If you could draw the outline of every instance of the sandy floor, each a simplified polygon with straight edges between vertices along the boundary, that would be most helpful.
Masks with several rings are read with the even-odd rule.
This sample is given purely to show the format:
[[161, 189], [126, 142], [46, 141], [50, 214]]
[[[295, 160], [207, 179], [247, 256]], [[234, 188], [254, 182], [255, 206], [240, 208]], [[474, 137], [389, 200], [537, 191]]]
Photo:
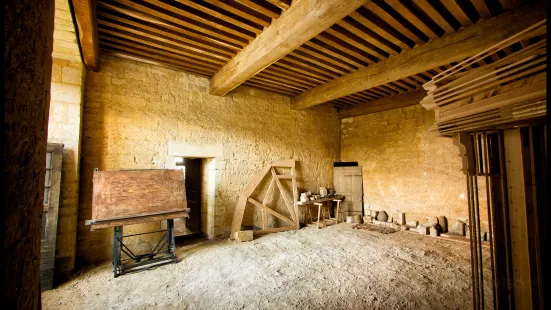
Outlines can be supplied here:
[[210, 241], [178, 248], [180, 262], [137, 273], [129, 274], [113, 279], [111, 262], [85, 269], [66, 284], [42, 294], [43, 309], [264, 309], [471, 309], [470, 251], [468, 245], [404, 232], [385, 234], [363, 230], [353, 230], [346, 223], [318, 230], [311, 228], [267, 235], [251, 242], [237, 243], [226, 240]]

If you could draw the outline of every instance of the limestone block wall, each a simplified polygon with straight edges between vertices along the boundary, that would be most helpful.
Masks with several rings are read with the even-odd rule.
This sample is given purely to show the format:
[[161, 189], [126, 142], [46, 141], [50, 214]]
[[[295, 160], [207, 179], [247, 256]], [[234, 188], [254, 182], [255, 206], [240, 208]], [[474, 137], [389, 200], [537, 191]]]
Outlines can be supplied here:
[[453, 143], [452, 138], [440, 137], [427, 131], [434, 121], [434, 112], [423, 109], [421, 105], [408, 107], [356, 117], [341, 120], [341, 160], [346, 161], [357, 161], [362, 166], [364, 195], [364, 209], [383, 210], [390, 215], [400, 212], [406, 212], [406, 220], [418, 220], [422, 222], [429, 216], [445, 215], [449, 220], [465, 220], [468, 216], [466, 179], [463, 173], [459, 150]]
[[2, 291], [2, 307], [6, 309], [40, 309], [39, 279], [42, 209], [44, 188], [47, 126], [52, 60], [54, 5], [53, 1], [20, 0], [3, 2], [4, 46], [3, 71], [3, 125], [2, 129], [3, 157], [3, 169], [2, 204], [0, 208], [0, 234], [2, 242], [2, 253], [0, 257]]
[[61, 177], [58, 226], [56, 243], [55, 282], [59, 283], [67, 279], [73, 272], [75, 259], [78, 210], [79, 198], [79, 173], [80, 155], [81, 123], [83, 103], [83, 88], [86, 71], [84, 65], [80, 62], [59, 59], [53, 58], [50, 109], [48, 124], [48, 143], [63, 143], [62, 172]]
[[[173, 156], [186, 156], [172, 151], [171, 145], [190, 145], [194, 148], [205, 147], [205, 154], [211, 151], [221, 153], [196, 157], [214, 158], [215, 172], [214, 222], [212, 230], [216, 236], [228, 235], [237, 198], [251, 176], [272, 161], [289, 158], [298, 160], [299, 187], [315, 191], [321, 186], [332, 186], [332, 163], [339, 158], [339, 122], [334, 111], [294, 111], [289, 108], [290, 101], [288, 97], [242, 86], [225, 97], [212, 96], [208, 94], [208, 79], [148, 64], [102, 55], [99, 73], [89, 72], [86, 77], [83, 122], [81, 184], [77, 248], [77, 259], [85, 264], [111, 259], [112, 230], [103, 230], [90, 232], [83, 222], [91, 217], [91, 204], [92, 174], [94, 167], [103, 170], [166, 168], [172, 167]], [[145, 237], [134, 244], [146, 248], [152, 241]], [[156, 224], [137, 226], [133, 231], [154, 228]]]

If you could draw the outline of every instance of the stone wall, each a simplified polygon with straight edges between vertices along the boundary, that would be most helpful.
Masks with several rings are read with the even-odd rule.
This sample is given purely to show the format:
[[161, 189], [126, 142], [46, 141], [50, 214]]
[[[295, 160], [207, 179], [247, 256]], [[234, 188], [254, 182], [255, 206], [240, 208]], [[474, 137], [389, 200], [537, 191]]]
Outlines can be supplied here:
[[[289, 108], [290, 101], [288, 97], [245, 87], [241, 87], [224, 97], [212, 96], [207, 93], [208, 79], [152, 65], [102, 55], [99, 73], [89, 72], [86, 78], [83, 124], [80, 207], [78, 227], [77, 259], [84, 264], [93, 263], [111, 259], [112, 230], [102, 230], [90, 232], [83, 222], [91, 217], [91, 178], [94, 167], [104, 170], [167, 168], [172, 166], [173, 156], [187, 156], [171, 151], [171, 145], [191, 145], [208, 155], [194, 157], [214, 158], [215, 164], [214, 235], [228, 235], [237, 198], [251, 176], [271, 162], [281, 159], [292, 158], [298, 160], [299, 186], [314, 191], [320, 186], [332, 186], [332, 164], [339, 157], [339, 124], [334, 111], [294, 111]], [[151, 241], [145, 237], [135, 242], [138, 247], [146, 248]], [[137, 225], [132, 231], [155, 228], [154, 225]]]
[[466, 182], [458, 149], [453, 143], [452, 138], [439, 137], [427, 130], [434, 122], [434, 112], [425, 110], [421, 105], [408, 107], [355, 117], [341, 120], [341, 160], [346, 161], [356, 161], [362, 166], [364, 194], [364, 209], [383, 210], [392, 215], [398, 211], [406, 213], [406, 220], [417, 220], [424, 222], [428, 216], [446, 216], [449, 220], [465, 220], [468, 216], [468, 212]]
[[52, 68], [51, 100], [48, 127], [48, 143], [64, 143], [63, 152], [59, 207], [59, 213], [56, 246], [55, 275], [54, 275], [55, 283], [64, 282], [72, 273], [74, 268], [76, 245], [79, 181], [80, 148], [83, 89], [85, 75], [86, 71], [82, 63], [54, 58]]
[[54, 1], [11, 0], [3, 2], [4, 34], [4, 57], [3, 62], [4, 84], [3, 95], [4, 117], [2, 135], [4, 155], [3, 168], [2, 205], [0, 209], [0, 237], [2, 241], [2, 256], [0, 254], [2, 307], [8, 309], [40, 309], [39, 277], [42, 211], [44, 186], [47, 127], [52, 59], [54, 5]]

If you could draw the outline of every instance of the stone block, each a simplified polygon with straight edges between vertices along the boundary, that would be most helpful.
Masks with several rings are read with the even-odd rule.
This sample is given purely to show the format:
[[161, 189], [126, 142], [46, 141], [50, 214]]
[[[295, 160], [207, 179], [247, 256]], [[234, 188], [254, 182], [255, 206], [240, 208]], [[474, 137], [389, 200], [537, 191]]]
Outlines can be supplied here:
[[438, 226], [432, 226], [434, 227], [430, 227], [429, 232], [430, 230], [430, 235], [434, 237], [436, 237], [440, 235], [439, 231]]
[[465, 234], [465, 223], [464, 223], [460, 221], [457, 221], [449, 228], [448, 233], [450, 234], [464, 236]]
[[373, 220], [372, 222], [374, 223], [372, 224], [381, 225], [381, 221], [377, 220]]
[[396, 221], [398, 225], [406, 225], [405, 214], [406, 213], [398, 213]]
[[422, 225], [418, 225], [417, 228], [417, 232], [422, 235], [428, 235], [429, 233], [429, 227], [424, 226]]
[[78, 68], [64, 67], [62, 69], [62, 82], [65, 83], [79, 85], [82, 83], [82, 78], [83, 70]]
[[410, 228], [416, 228], [418, 225], [418, 221], [408, 221], [406, 224], [407, 227]]
[[248, 230], [244, 231], [238, 231], [234, 233], [233, 239], [239, 242], [252, 241], [253, 239], [253, 230]]
[[388, 216], [386, 212], [384, 211], [379, 211], [377, 215], [377, 220], [380, 221], [386, 221], [388, 218]]

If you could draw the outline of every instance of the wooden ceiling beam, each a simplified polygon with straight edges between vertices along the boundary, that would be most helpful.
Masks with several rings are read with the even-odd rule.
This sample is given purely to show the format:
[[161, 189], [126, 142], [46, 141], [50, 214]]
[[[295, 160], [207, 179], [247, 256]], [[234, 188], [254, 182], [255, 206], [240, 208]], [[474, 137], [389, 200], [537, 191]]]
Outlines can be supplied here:
[[279, 18], [279, 17], [281, 13], [279, 9], [275, 8], [270, 4], [262, 1], [254, 0], [235, 0], [265, 15], [275, 19]]
[[266, 0], [269, 2], [273, 4], [283, 10], [285, 10], [289, 9], [291, 4], [291, 0]]
[[392, 30], [396, 31], [409, 40], [414, 42], [415, 44], [420, 45], [424, 44], [426, 42], [422, 40], [409, 29], [403, 25], [385, 10], [373, 2], [368, 2], [364, 7], [368, 11], [360, 10], [359, 9], [359, 13], [375, 18], [379, 19], [385, 23], [387, 28], [390, 27], [389, 31]]
[[130, 54], [131, 53], [121, 52], [122, 51], [102, 47], [100, 50], [100, 54], [108, 55], [123, 58], [154, 65], [172, 69], [175, 70], [182, 70], [195, 75], [204, 77], [208, 77], [210, 74], [206, 73], [194, 70], [189, 70], [185, 68], [179, 66], [173, 65], [163, 62], [156, 61], [143, 57]]
[[291, 52], [295, 49], [349, 14], [368, 0], [343, 1], [335, 0], [301, 0], [295, 3], [222, 68], [211, 80], [209, 90], [212, 95], [224, 95], [254, 75]]
[[320, 41], [314, 39], [305, 43], [304, 45], [318, 51], [322, 52], [339, 59], [342, 63], [352, 67], [356, 70], [356, 69], [367, 65], [366, 63], [361, 63], [349, 58], [342, 55], [339, 50], [332, 47]]
[[[165, 41], [161, 40], [161, 38], [155, 38], [151, 39], [145, 36], [138, 31], [131, 29], [128, 30], [133, 30], [132, 32], [120, 31], [121, 29], [115, 31], [108, 29], [100, 28], [99, 32], [102, 33], [132, 41], [138, 42], [144, 45], [171, 52], [184, 55], [198, 59], [206, 62], [215, 63], [221, 66], [224, 64], [224, 60], [218, 59], [211, 57], [206, 57], [197, 53], [190, 52], [190, 49], [186, 49], [186, 46], [182, 46], [175, 42]], [[102, 24], [101, 19], [98, 23]], [[159, 40], [156, 43], [155, 40]]]
[[418, 91], [406, 92], [401, 94], [390, 96], [356, 105], [353, 107], [345, 109], [339, 109], [338, 114], [338, 118], [340, 119], [375, 113], [409, 106], [419, 104], [426, 94], [426, 91], [422, 90], [416, 90]]
[[195, 24], [204, 28], [201, 24], [211, 27], [214, 31], [218, 31], [222, 33], [226, 36], [232, 35], [238, 37], [247, 41], [248, 42], [255, 37], [254, 33], [240, 28], [229, 22], [224, 21], [219, 19], [217, 20], [207, 15], [204, 17], [194, 14], [193, 14], [187, 10], [181, 9], [173, 5], [165, 3], [160, 1], [154, 0], [143, 0], [149, 4], [173, 13], [176, 14], [184, 19], [189, 19], [191, 23]]
[[430, 44], [426, 44], [389, 58], [384, 61], [362, 68], [355, 72], [340, 77], [312, 89], [293, 98], [291, 106], [292, 109], [303, 109], [367, 89], [391, 82], [416, 74], [425, 72], [430, 69], [464, 59], [480, 52], [492, 45], [496, 44], [509, 37], [521, 31], [546, 17], [545, 3], [537, 2], [523, 6], [517, 9], [480, 22], [470, 27], [434, 40]]
[[312, 55], [304, 53], [297, 49], [297, 50], [294, 51], [287, 55], [285, 59], [287, 59], [291, 56], [302, 59], [303, 61], [307, 62], [312, 63], [319, 66], [329, 70], [335, 72], [339, 75], [346, 74], [351, 72], [350, 70], [346, 70], [342, 68], [326, 62], [318, 58], [318, 54], [316, 54]]
[[347, 73], [357, 70], [357, 68], [347, 63], [339, 61], [332, 56], [320, 51], [318, 51], [308, 46], [304, 45], [295, 50], [294, 52], [298, 52], [312, 56], [310, 57], [315, 57], [326, 62], [328, 64], [332, 64], [334, 67], [344, 71]]
[[188, 0], [176, 0], [179, 2], [187, 6], [198, 10], [204, 13], [225, 21], [240, 27], [249, 31], [253, 32], [257, 35], [263, 31], [262, 27], [258, 26], [254, 26], [244, 21], [227, 15], [212, 9], [204, 5], [199, 5], [201, 4]]
[[233, 1], [208, 0], [202, 0], [208, 3], [226, 11], [249, 20], [265, 27], [269, 26], [271, 22], [271, 19], [257, 12], [252, 9]]
[[220, 44], [230, 45], [237, 46], [241, 48], [247, 45], [246, 40], [232, 35], [225, 35], [219, 30], [212, 28], [205, 28], [191, 22], [188, 22], [181, 18], [178, 18], [172, 15], [166, 14], [158, 10], [152, 9], [143, 5], [126, 0], [112, 0], [112, 1], [126, 6], [136, 10], [142, 13], [148, 14], [176, 24], [193, 30], [203, 34], [217, 39]]
[[160, 49], [148, 47], [148, 46], [132, 42], [125, 41], [118, 39], [114, 37], [104, 35], [100, 32], [101, 44], [114, 47], [115, 46], [125, 46], [129, 48], [133, 48], [138, 49], [157, 54], [162, 55], [168, 58], [174, 58], [183, 61], [187, 62], [194, 66], [207, 68], [211, 70], [217, 70], [221, 65], [212, 64], [201, 60], [199, 60], [189, 57], [184, 53], [178, 52], [180, 53], [171, 52]]
[[95, 0], [72, 0], [73, 8], [78, 30], [80, 46], [83, 61], [88, 70], [97, 71], [99, 68], [99, 46], [97, 30]]
[[[198, 42], [203, 41], [208, 43], [213, 48], [224, 52], [229, 53], [233, 56], [235, 52], [241, 49], [241, 46], [235, 45], [204, 34], [205, 33], [194, 32], [182, 27], [176, 25], [157, 17], [144, 13], [143, 13], [131, 8], [99, 1], [98, 6], [105, 11], [111, 11], [125, 15], [126, 15], [124, 19], [128, 24], [128, 19], [126, 16], [139, 20], [141, 22], [135, 24], [143, 24], [141, 21], [175, 32], [179, 33], [179, 35], [173, 34], [177, 37], [182, 37], [182, 40], [186, 41], [188, 39], [194, 42]], [[106, 14], [100, 11], [100, 16]], [[200, 43], [196, 43], [196, 45], [200, 45]]]
[[[218, 50], [212, 51], [213, 48], [208, 45], [201, 44], [200, 42], [188, 39], [162, 31], [162, 30], [146, 26], [148, 25], [128, 21], [129, 26], [117, 24], [104, 19], [104, 17], [116, 21], [123, 23], [128, 22], [122, 19], [117, 19], [117, 17], [112, 17], [108, 14], [101, 14], [97, 24], [126, 32], [142, 36], [148, 39], [151, 39], [169, 44], [181, 47], [199, 54], [204, 54], [214, 58], [219, 59], [224, 62], [227, 62], [232, 56], [232, 54], [221, 54]], [[100, 27], [100, 31], [105, 27]]]
[[428, 1], [429, 0], [418, 0], [414, 3], [440, 27], [447, 33], [451, 33], [456, 31], [455, 30], [452, 26]]
[[149, 60], [154, 59], [160, 62], [169, 65], [173, 66], [192, 73], [198, 73], [203, 76], [207, 76], [211, 74], [212, 70], [204, 70], [193, 65], [174, 60], [169, 59], [152, 54], [149, 52], [145, 52], [137, 50], [126, 48], [119, 46], [109, 46], [102, 42], [102, 52], [109, 52], [116, 55], [118, 53], [126, 54], [131, 56]]

